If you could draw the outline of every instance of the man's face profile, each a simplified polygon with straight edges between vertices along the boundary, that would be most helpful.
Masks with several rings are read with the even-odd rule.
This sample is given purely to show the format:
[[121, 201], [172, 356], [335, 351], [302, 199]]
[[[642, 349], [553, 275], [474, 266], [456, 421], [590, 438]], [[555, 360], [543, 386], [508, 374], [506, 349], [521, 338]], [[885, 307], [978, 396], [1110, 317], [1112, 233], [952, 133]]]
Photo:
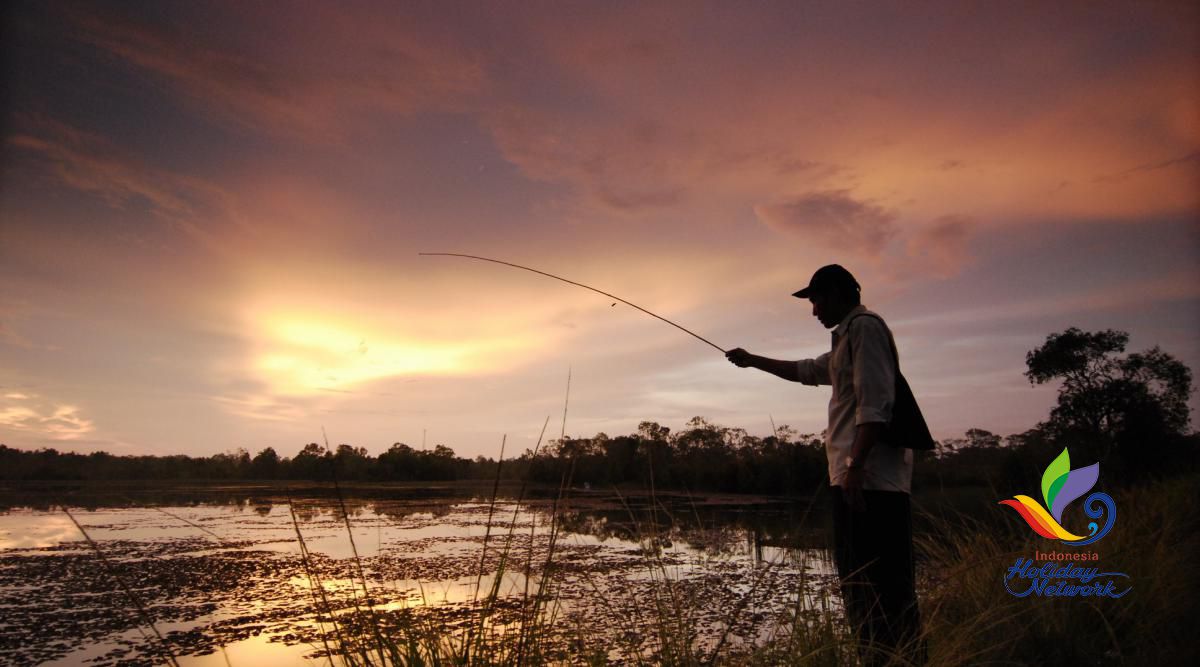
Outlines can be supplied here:
[[835, 321], [830, 321], [831, 301], [831, 295], [827, 293], [815, 293], [809, 299], [812, 304], [812, 313], [826, 329], [831, 328], [838, 323]]
[[831, 329], [837, 326], [841, 320], [853, 307], [852, 302], [839, 291], [831, 289], [821, 292], [815, 292], [808, 298], [812, 305], [812, 313], [826, 329]]

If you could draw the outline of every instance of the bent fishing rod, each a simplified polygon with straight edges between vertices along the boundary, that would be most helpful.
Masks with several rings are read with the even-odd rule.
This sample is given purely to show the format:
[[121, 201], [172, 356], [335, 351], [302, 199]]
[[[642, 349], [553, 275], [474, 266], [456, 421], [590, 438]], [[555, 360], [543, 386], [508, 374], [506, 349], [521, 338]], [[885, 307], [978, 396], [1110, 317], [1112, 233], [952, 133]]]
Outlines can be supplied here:
[[699, 335], [676, 323], [618, 296], [591, 286], [540, 270], [517, 264], [490, 258], [465, 254], [453, 253], [422, 253], [418, 256], [436, 256], [464, 258], [493, 263], [527, 271], [550, 278], [595, 292], [625, 304], [672, 326], [716, 349], [724, 354], [726, 350]]

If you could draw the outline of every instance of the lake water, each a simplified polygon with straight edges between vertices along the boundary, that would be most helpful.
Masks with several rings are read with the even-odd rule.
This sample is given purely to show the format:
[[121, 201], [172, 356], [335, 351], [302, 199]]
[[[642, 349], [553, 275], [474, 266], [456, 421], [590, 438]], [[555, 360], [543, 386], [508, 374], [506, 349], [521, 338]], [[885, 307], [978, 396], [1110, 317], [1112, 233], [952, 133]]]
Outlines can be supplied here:
[[493, 503], [491, 487], [353, 487], [338, 495], [324, 486], [278, 486], [53, 488], [0, 491], [0, 664], [149, 664], [166, 659], [164, 645], [183, 666], [329, 664], [323, 653], [335, 630], [348, 634], [353, 611], [389, 633], [398, 623], [435, 632], [451, 643], [486, 625], [491, 637], [501, 637], [528, 621], [533, 599], [544, 599], [539, 612], [548, 653], [569, 660], [583, 650], [615, 663], [651, 660], [658, 647], [656, 629], [668, 619], [701, 650], [752, 645], [774, 632], [800, 595], [823, 598], [833, 581], [823, 533], [822, 508], [811, 503], [736, 496], [629, 495], [574, 489], [564, 500], [505, 487]]

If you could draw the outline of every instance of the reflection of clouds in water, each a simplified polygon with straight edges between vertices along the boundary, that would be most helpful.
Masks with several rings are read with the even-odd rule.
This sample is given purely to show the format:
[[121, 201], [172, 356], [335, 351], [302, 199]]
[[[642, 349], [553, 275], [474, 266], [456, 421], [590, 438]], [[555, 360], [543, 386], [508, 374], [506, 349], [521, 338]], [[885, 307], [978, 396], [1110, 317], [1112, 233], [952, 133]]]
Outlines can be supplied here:
[[31, 512], [30, 514], [6, 514], [0, 518], [0, 549], [19, 549], [42, 548], [56, 546], [64, 542], [70, 542], [82, 539], [78, 530], [66, 516]]

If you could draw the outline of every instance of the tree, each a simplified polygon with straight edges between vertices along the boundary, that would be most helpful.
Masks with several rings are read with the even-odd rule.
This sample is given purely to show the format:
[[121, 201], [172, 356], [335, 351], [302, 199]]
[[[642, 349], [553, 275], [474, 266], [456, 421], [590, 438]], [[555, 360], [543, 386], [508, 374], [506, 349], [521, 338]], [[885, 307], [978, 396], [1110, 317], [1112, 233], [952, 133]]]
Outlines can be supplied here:
[[1105, 459], [1115, 451], [1121, 467], [1132, 476], [1147, 471], [1152, 459], [1170, 466], [1162, 451], [1148, 456], [1144, 448], [1152, 446], [1161, 450], [1180, 446], [1190, 422], [1187, 402], [1192, 392], [1190, 368], [1157, 347], [1122, 357], [1130, 335], [1122, 331], [1106, 330], [1095, 333], [1070, 328], [1062, 332], [1049, 335], [1043, 345], [1030, 351], [1026, 357], [1027, 370], [1025, 374], [1033, 385], [1062, 380], [1057, 402], [1044, 426], [1057, 439], [1080, 448], [1096, 460]]
[[638, 434], [643, 440], [655, 442], [666, 442], [670, 433], [670, 429], [651, 421], [644, 421], [639, 423], [638, 430]]
[[418, 452], [407, 444], [396, 442], [385, 452], [379, 456], [379, 472], [383, 479], [395, 481], [400, 480], [413, 480], [418, 463]]
[[352, 446], [348, 444], [339, 444], [333, 455], [334, 469], [340, 479], [364, 479], [370, 465], [369, 454], [365, 448]]
[[245, 477], [250, 468], [251, 460], [248, 451], [244, 448], [239, 448], [215, 455], [209, 458], [210, 465], [207, 477], [218, 479], [231, 479]]
[[966, 446], [973, 448], [993, 449], [1000, 446], [1002, 438], [998, 435], [984, 429], [974, 428], [970, 428], [965, 432]]
[[277, 477], [280, 464], [280, 459], [274, 449], [270, 447], [267, 447], [262, 450], [252, 459], [251, 464], [252, 476], [257, 479], [273, 479]]
[[437, 480], [453, 480], [457, 478], [456, 467], [457, 456], [451, 448], [443, 444], [437, 444], [431, 452], [422, 452], [427, 471], [424, 479]]
[[332, 456], [322, 445], [315, 443], [308, 443], [292, 460], [292, 476], [299, 479], [325, 479], [329, 477]]

